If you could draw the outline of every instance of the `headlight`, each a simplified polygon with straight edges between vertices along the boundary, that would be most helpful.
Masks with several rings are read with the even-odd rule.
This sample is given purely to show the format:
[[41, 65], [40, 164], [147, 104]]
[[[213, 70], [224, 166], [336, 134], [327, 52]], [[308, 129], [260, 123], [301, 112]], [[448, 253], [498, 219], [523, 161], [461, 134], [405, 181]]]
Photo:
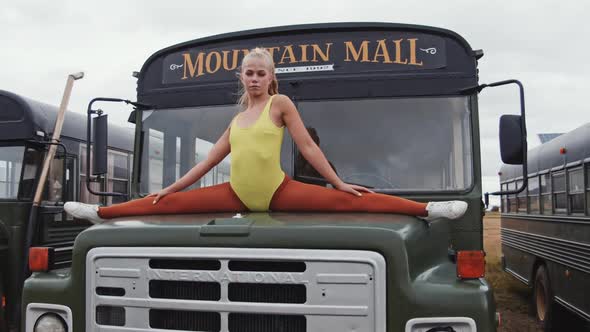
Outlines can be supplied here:
[[472, 332], [477, 330], [475, 322], [472, 318], [466, 317], [427, 317], [423, 318], [416, 318], [409, 320], [406, 324], [405, 332], [431, 331], [459, 331]]
[[55, 314], [49, 313], [43, 315], [39, 318], [35, 324], [34, 328], [34, 332], [67, 332], [66, 325], [62, 318]]

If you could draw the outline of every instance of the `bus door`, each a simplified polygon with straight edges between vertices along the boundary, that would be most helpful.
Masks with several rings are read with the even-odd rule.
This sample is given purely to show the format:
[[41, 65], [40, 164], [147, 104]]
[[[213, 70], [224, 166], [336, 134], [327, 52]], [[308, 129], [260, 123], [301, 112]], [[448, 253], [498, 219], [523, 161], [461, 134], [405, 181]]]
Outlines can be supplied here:
[[54, 263], [54, 268], [67, 267], [70, 265], [71, 261], [72, 246], [76, 236], [90, 224], [86, 221], [75, 220], [67, 215], [63, 209], [63, 204], [67, 201], [77, 200], [77, 162], [78, 164], [77, 156], [72, 154], [65, 154], [60, 151], [55, 156], [51, 164], [44, 193], [42, 202], [39, 209], [35, 246], [53, 247], [55, 252]]

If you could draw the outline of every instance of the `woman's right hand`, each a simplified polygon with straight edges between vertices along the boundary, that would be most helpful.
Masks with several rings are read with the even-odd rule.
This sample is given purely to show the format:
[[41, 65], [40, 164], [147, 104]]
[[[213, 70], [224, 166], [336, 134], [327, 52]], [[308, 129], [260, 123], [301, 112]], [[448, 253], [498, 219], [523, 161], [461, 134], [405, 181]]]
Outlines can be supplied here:
[[151, 194], [147, 197], [154, 197], [153, 204], [157, 204], [158, 201], [165, 196], [174, 192], [168, 189], [169, 188], [165, 188], [154, 194]]

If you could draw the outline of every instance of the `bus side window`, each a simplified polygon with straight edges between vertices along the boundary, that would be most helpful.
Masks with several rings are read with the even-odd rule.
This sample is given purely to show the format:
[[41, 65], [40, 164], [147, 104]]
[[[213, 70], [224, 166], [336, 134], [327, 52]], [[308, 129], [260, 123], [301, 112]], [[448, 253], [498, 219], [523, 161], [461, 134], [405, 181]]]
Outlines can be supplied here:
[[560, 171], [552, 174], [552, 178], [553, 196], [555, 212], [557, 214], [563, 214], [567, 213], [566, 185], [565, 171]]
[[552, 207], [551, 184], [551, 180], [550, 175], [551, 174], [548, 173], [540, 175], [541, 202], [542, 214], [549, 215], [553, 213]]
[[528, 195], [529, 213], [538, 214], [540, 210], [539, 205], [539, 177], [537, 176], [533, 176], [528, 179]]
[[[108, 151], [107, 166], [107, 191], [120, 193], [129, 194], [130, 166], [129, 154], [121, 152], [115, 151], [109, 149]], [[109, 205], [119, 203], [126, 201], [126, 197], [117, 196], [113, 197], [108, 195], [107, 201]]]
[[[508, 198], [508, 212], [512, 213], [516, 213], [517, 211], [517, 204], [516, 195], [509, 195]], [[513, 190], [517, 189], [516, 184], [516, 182], [511, 182], [507, 184], [509, 190]]]
[[23, 154], [24, 152], [24, 146], [2, 146], [0, 149], [0, 199], [14, 199], [18, 197], [19, 183], [21, 176]]
[[44, 152], [38, 149], [31, 147], [27, 147], [24, 156], [23, 161], [24, 167], [21, 176], [21, 183], [19, 189], [18, 198], [24, 200], [32, 200], [34, 194], [33, 190], [35, 186], [37, 179], [38, 174], [42, 166]]
[[584, 213], [584, 169], [580, 167], [576, 169], [568, 170], [568, 202], [571, 213]]
[[64, 171], [64, 155], [56, 154], [50, 165], [49, 172], [47, 177], [46, 184], [43, 195], [43, 200], [54, 202], [59, 202], [63, 201], [64, 183], [65, 174]]

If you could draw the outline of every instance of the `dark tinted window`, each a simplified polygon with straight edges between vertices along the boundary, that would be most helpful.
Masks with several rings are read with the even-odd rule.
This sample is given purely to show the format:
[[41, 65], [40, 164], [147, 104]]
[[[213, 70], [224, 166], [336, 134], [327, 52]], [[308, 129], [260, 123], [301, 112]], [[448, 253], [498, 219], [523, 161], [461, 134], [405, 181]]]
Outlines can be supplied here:
[[21, 184], [19, 190], [19, 198], [24, 199], [32, 199], [33, 193], [39, 170], [42, 166], [43, 158], [45, 154], [36, 148], [28, 147], [25, 151], [23, 162], [24, 164]]

